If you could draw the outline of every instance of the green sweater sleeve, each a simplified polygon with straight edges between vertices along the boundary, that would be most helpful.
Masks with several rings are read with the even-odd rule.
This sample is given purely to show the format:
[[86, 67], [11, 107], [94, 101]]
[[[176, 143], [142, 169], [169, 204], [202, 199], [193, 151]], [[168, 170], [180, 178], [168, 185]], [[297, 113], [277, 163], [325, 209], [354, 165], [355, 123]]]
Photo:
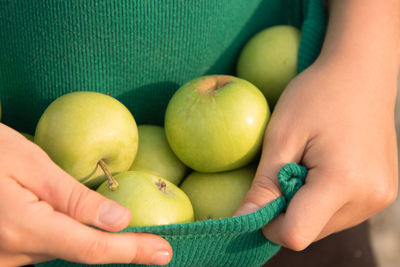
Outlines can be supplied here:
[[[291, 198], [304, 182], [308, 170], [303, 166], [293, 163], [289, 163], [283, 167], [279, 173], [279, 182], [283, 192], [283, 196], [277, 199], [256, 212], [246, 215], [236, 217], [182, 224], [154, 226], [148, 227], [127, 228], [121, 232], [146, 232], [156, 234], [165, 238], [172, 246], [174, 253], [172, 260], [168, 266], [219, 266], [256, 267], [261, 265], [270, 259], [281, 247], [265, 239], [260, 229], [274, 218], [282, 211], [286, 208]], [[86, 265], [59, 260], [55, 260], [49, 262], [38, 264], [39, 267], [82, 267]], [[108, 266], [118, 267], [127, 266], [122, 264], [113, 264]]]

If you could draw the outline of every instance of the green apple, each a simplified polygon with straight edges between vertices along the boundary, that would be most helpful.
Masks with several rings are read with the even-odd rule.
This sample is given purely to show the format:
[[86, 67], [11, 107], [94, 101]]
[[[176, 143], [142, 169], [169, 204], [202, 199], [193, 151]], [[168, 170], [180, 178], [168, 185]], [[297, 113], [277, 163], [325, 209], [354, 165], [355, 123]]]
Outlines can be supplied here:
[[38, 123], [34, 137], [34, 142], [40, 146], [51, 158], [58, 165], [75, 178], [89, 187], [94, 188], [104, 181], [105, 177], [98, 163], [102, 159], [107, 165], [112, 173], [127, 171], [131, 165], [137, 152], [138, 142], [137, 125], [131, 113], [121, 102], [110, 96], [102, 93], [81, 91], [66, 94], [58, 98], [49, 105], [42, 115]]
[[274, 107], [281, 94], [287, 85], [293, 78], [297, 74], [298, 56], [300, 41], [300, 31], [295, 27], [288, 25], [279, 25], [265, 29], [254, 36], [246, 43], [239, 56], [237, 64], [237, 76], [249, 81], [259, 88], [265, 95], [269, 104]]
[[132, 217], [129, 226], [133, 227], [138, 226], [145, 226], [171, 224], [193, 222], [194, 218], [193, 207], [187, 195], [177, 186], [160, 176], [142, 171], [127, 171], [115, 175], [114, 178], [117, 182], [118, 186], [113, 186], [113, 179], [102, 183], [96, 191], [104, 196], [117, 202], [129, 209], [132, 213]]
[[188, 196], [192, 203], [196, 220], [219, 219], [219, 218], [232, 217], [237, 208], [244, 198], [250, 187], [254, 177], [256, 168], [252, 165], [231, 171], [216, 173], [205, 173], [193, 172], [185, 178], [180, 187]]
[[247, 165], [259, 152], [266, 127], [270, 114], [268, 104], [263, 94], [252, 83], [236, 77], [225, 75], [210, 75], [195, 79], [187, 83], [177, 90], [170, 100], [168, 104], [165, 116], [165, 130], [167, 139], [173, 151], [184, 164], [199, 172], [215, 172], [231, 170]]
[[138, 128], [139, 140], [138, 151], [135, 160], [129, 170], [139, 170], [151, 171], [163, 177], [176, 185], [178, 185], [187, 172], [187, 168], [176, 156], [171, 149], [166, 138], [164, 128], [156, 125], [139, 125]]

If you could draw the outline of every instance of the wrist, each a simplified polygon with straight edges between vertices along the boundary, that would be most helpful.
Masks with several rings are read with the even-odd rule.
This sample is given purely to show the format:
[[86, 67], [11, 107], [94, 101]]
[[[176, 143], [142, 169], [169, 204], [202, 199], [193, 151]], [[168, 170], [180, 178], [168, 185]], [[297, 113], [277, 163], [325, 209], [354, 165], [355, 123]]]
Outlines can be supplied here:
[[329, 17], [327, 33], [320, 57], [329, 61], [334, 60], [338, 60], [347, 64], [357, 64], [362, 66], [375, 65], [379, 65], [394, 69], [397, 73], [400, 63], [400, 1], [383, 1], [381, 2], [373, 0], [330, 0], [328, 3], [328, 9]]
[[383, 73], [378, 75], [372, 71], [362, 71], [358, 68], [345, 62], [336, 60], [328, 61], [317, 59], [301, 76], [298, 81], [302, 84], [294, 86], [299, 88], [292, 88], [296, 91], [302, 87], [306, 88], [301, 91], [309, 95], [305, 96], [311, 99], [315, 98], [315, 94], [319, 96], [318, 102], [335, 102], [344, 109], [347, 107], [352, 106], [357, 109], [362, 110], [368, 109], [374, 113], [389, 119], [393, 117], [396, 97], [397, 83], [397, 75], [390, 75]]
[[400, 63], [400, 1], [350, 0], [331, 0], [327, 2], [329, 15], [327, 32], [321, 52], [314, 65], [316, 69], [327, 70], [323, 73], [353, 84], [353, 86], [347, 86], [347, 89], [353, 87], [351, 92], [360, 93], [364, 92], [376, 96], [378, 101], [386, 99], [393, 107], [397, 89], [397, 80]]

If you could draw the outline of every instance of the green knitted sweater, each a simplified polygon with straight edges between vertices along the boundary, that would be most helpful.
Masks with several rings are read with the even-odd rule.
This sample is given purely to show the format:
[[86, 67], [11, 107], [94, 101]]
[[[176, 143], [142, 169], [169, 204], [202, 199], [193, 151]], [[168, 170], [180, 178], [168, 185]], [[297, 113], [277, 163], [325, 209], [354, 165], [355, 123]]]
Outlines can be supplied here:
[[88, 1], [71, 0], [67, 1], [37, 0], [20, 1], [2, 0], [0, 6], [0, 96], [3, 107], [3, 122], [17, 130], [33, 133], [37, 122], [44, 109], [57, 97], [70, 91], [91, 90], [110, 94], [125, 104], [132, 112], [138, 124], [145, 123], [162, 124], [164, 112], [169, 99], [179, 86], [196, 77], [206, 74], [235, 74], [235, 64], [240, 50], [248, 39], [257, 32], [269, 26], [279, 24], [293, 24], [305, 31], [299, 60], [301, 69], [310, 64], [318, 53], [324, 27], [321, 0], [313, 1], [289, 0], [205, 0], [198, 1], [180, 0], [130, 0]]
[[[319, 53], [325, 31], [325, 17], [321, 0], [118, 0], [96, 1], [71, 0], [65, 1], [41, 0], [1, 0], [0, 5], [0, 96], [3, 112], [2, 122], [18, 130], [33, 134], [37, 121], [46, 107], [57, 97], [70, 91], [87, 90], [108, 93], [122, 102], [130, 109], [138, 124], [148, 123], [162, 125], [166, 106], [170, 97], [182, 84], [196, 77], [207, 74], [235, 74], [235, 64], [240, 50], [249, 38], [266, 27], [279, 24], [292, 24], [302, 30], [299, 58], [299, 72], [311, 64]], [[258, 266], [275, 254], [280, 247], [263, 238], [260, 228], [282, 211], [298, 187], [289, 182], [282, 189], [286, 195], [253, 214], [232, 218], [187, 224], [156, 227], [130, 228], [124, 231], [144, 231], [160, 234], [170, 242], [174, 250], [174, 256], [170, 266]], [[294, 183], [305, 176], [304, 168], [296, 165], [290, 165], [284, 177], [294, 177]], [[68, 266], [73, 264], [63, 261], [53, 261], [43, 266]]]

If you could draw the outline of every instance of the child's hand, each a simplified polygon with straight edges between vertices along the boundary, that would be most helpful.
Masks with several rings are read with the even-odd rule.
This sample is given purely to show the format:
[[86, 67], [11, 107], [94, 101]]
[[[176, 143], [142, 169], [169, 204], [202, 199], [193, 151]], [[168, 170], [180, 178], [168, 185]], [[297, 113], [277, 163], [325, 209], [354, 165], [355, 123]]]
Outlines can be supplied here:
[[300, 162], [309, 168], [305, 184], [294, 196], [285, 214], [280, 215], [263, 229], [265, 236], [272, 241], [294, 250], [302, 250], [312, 242], [333, 233], [358, 224], [381, 210], [394, 201], [397, 191], [397, 162], [396, 139], [393, 114], [393, 102], [390, 98], [374, 94], [374, 90], [384, 90], [387, 85], [376, 80], [372, 77], [357, 77], [357, 73], [348, 73], [338, 65], [322, 66], [314, 65], [296, 78], [285, 91], [278, 103], [267, 129], [264, 143], [262, 156], [253, 185], [247, 196], [243, 205], [237, 214], [247, 213], [263, 206], [278, 197], [281, 193], [276, 177], [279, 170], [284, 164], [291, 162]]
[[309, 168], [305, 183], [292, 199], [285, 214], [280, 215], [263, 229], [265, 236], [272, 241], [294, 250], [302, 250], [311, 243], [330, 234], [356, 225], [383, 209], [396, 199], [398, 184], [397, 148], [394, 121], [394, 109], [400, 60], [400, 1], [346, 0], [330, 0], [329, 5], [329, 20], [327, 32], [321, 53], [315, 63], [292, 81], [282, 95], [273, 113], [266, 132], [261, 160], [252, 187], [236, 214], [244, 214], [259, 208], [270, 202], [281, 194], [277, 179], [278, 170], [287, 163], [292, 162], [302, 163]]
[[128, 225], [131, 215], [130, 211], [116, 203], [85, 187], [54, 164], [40, 148], [15, 131], [0, 123], [0, 266], [17, 266], [40, 262], [56, 258], [91, 264], [100, 263], [116, 263], [168, 264], [172, 256], [172, 250], [168, 242], [158, 236], [141, 233], [107, 233], [85, 225], [91, 225], [109, 231], [120, 231]]

